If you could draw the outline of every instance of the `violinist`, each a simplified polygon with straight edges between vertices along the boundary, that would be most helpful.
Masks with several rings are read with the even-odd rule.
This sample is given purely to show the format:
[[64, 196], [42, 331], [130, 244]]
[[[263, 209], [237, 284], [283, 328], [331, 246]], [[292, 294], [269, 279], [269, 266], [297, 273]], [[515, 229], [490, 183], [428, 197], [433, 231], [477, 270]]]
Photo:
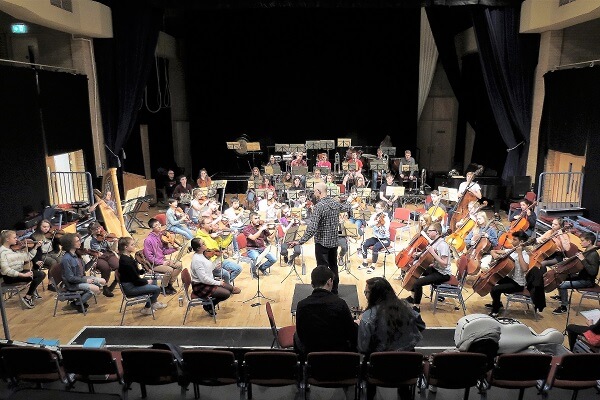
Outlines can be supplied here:
[[426, 211], [431, 217], [433, 222], [439, 222], [444, 228], [447, 220], [446, 215], [447, 209], [445, 205], [441, 201], [441, 197], [438, 190], [433, 189], [429, 196], [431, 202], [425, 201], [425, 207]]
[[210, 253], [204, 253], [207, 258], [216, 265], [213, 271], [216, 277], [221, 277], [227, 283], [233, 282], [237, 276], [241, 273], [242, 267], [230, 258], [225, 259], [221, 256], [223, 251], [231, 244], [234, 238], [233, 234], [229, 232], [225, 235], [218, 231], [213, 223], [213, 219], [209, 216], [203, 217], [196, 233], [196, 237], [202, 239], [207, 249]]
[[265, 219], [272, 221], [279, 217], [280, 213], [281, 204], [278, 203], [276, 199], [274, 190], [268, 189], [266, 192], [266, 197], [258, 202], [258, 211], [265, 214]]
[[60, 248], [58, 239], [64, 232], [56, 230], [51, 231], [51, 225], [50, 221], [44, 219], [39, 221], [32, 236], [33, 239], [42, 243], [37, 252], [33, 260], [39, 268], [45, 268], [49, 269], [54, 265], [61, 262]]
[[[108, 234], [104, 229], [101, 224], [96, 221], [92, 223], [87, 227], [91, 235], [90, 245], [90, 249], [100, 253], [97, 259], [96, 267], [100, 272], [102, 278], [107, 282], [110, 280], [111, 271], [116, 271], [119, 266], [119, 261], [117, 256], [111, 247], [114, 241], [111, 243], [107, 238]], [[117, 284], [116, 278], [109, 286], [103, 286], [103, 295], [107, 297], [114, 297], [113, 291]]]
[[176, 214], [178, 206], [178, 199], [168, 199], [169, 207], [166, 212], [167, 230], [174, 233], [179, 234], [183, 236], [189, 240], [193, 238], [194, 234], [188, 227], [185, 223], [189, 218], [186, 213], [182, 216], [179, 216]]
[[193, 198], [190, 204], [191, 212], [191, 219], [194, 224], [198, 224], [200, 215], [205, 208], [209, 203], [209, 199], [203, 195], [202, 191], [197, 188], [193, 190], [192, 194]]
[[576, 289], [594, 287], [596, 278], [598, 274], [600, 262], [600, 257], [597, 251], [593, 251], [597, 239], [595, 234], [586, 231], [580, 236], [583, 252], [578, 252], [576, 255], [581, 262], [583, 269], [576, 274], [570, 275], [558, 287], [558, 295], [551, 298], [560, 300], [561, 305], [552, 312], [556, 315], [566, 313], [569, 302], [568, 295], [568, 289]]
[[552, 219], [551, 228], [542, 235], [536, 238], [536, 243], [541, 244], [551, 240], [556, 244], [557, 251], [550, 255], [544, 260], [541, 263], [541, 268], [543, 274], [549, 266], [554, 265], [562, 261], [565, 257], [566, 252], [570, 251], [571, 245], [568, 233], [564, 231], [565, 227], [565, 220], [561, 218]]
[[348, 190], [351, 186], [355, 182], [359, 179], [357, 178], [362, 178], [364, 185], [364, 178], [361, 171], [363, 167], [363, 164], [359, 157], [357, 150], [352, 150], [350, 159], [348, 162], [349, 167], [347, 173], [344, 177], [342, 183]]
[[[441, 239], [442, 227], [440, 223], [435, 222], [428, 226], [426, 231], [427, 235], [433, 243], [425, 250], [431, 254], [433, 258], [433, 263], [425, 268], [424, 272], [421, 275], [415, 282], [412, 289], [413, 295], [406, 298], [406, 301], [415, 305], [415, 310], [420, 312], [420, 303], [422, 298], [423, 286], [439, 284], [449, 281], [452, 273], [451, 266], [451, 253], [449, 245], [445, 241]], [[419, 258], [422, 252], [415, 252], [415, 257]]]
[[490, 316], [496, 318], [503, 305], [501, 301], [501, 294], [506, 294], [522, 292], [526, 285], [526, 274], [528, 270], [529, 262], [529, 255], [525, 249], [525, 243], [528, 239], [527, 233], [521, 231], [517, 231], [512, 236], [512, 249], [491, 250], [491, 255], [494, 260], [507, 256], [511, 258], [514, 262], [514, 268], [505, 276], [498, 281], [490, 291], [490, 295], [493, 303], [484, 305], [487, 308], [491, 308]]
[[314, 183], [312, 184], [319, 182], [323, 182], [325, 181], [320, 169], [315, 169], [313, 172], [313, 176], [310, 180]]
[[395, 187], [397, 186], [394, 181], [394, 174], [391, 172], [386, 175], [386, 182], [381, 185], [379, 193], [379, 198], [381, 201], [386, 203], [388, 210], [388, 215], [391, 219], [395, 208], [399, 207], [399, 196], [392, 194], [386, 196], [387, 188], [390, 187]]
[[238, 244], [236, 239], [238, 234], [243, 228], [245, 224], [244, 217], [244, 208], [240, 204], [239, 198], [236, 196], [231, 198], [231, 206], [223, 212], [223, 216], [229, 221], [229, 225], [233, 238], [232, 242], [234, 251], [234, 258], [239, 254], [239, 249]]
[[207, 171], [204, 167], [199, 171], [199, 175], [196, 182], [198, 188], [209, 188], [212, 182], [212, 180], [209, 175], [208, 177]]
[[509, 215], [509, 222], [513, 222], [522, 218], [526, 218], [528, 222], [528, 228], [524, 231], [528, 236], [532, 236], [534, 232], [535, 227], [537, 220], [537, 216], [533, 209], [531, 201], [525, 198], [520, 200], [519, 204], [521, 209], [521, 212], [513, 215], [511, 218]]
[[342, 212], [339, 216], [338, 244], [339, 249], [338, 254], [338, 266], [346, 265], [346, 261], [345, 257], [348, 251], [348, 243], [347, 228], [349, 223], [351, 228], [354, 228], [353, 224], [349, 221], [347, 212]]
[[359, 196], [355, 190], [350, 192], [348, 199], [350, 203], [352, 208], [351, 214], [349, 221], [356, 226], [359, 236], [364, 237], [364, 228], [366, 224], [364, 219], [360, 217], [362, 211], [366, 210], [366, 204], [363, 198]]
[[[384, 170], [380, 170], [372, 169], [372, 174], [371, 187], [373, 191], [377, 190], [377, 188], [378, 180], [382, 180], [383, 176], [387, 174]], [[380, 161], [386, 161], [387, 163], [387, 155], [385, 156], [383, 155], [383, 151], [381, 147], [379, 147], [376, 152], [376, 156], [375, 160]]]
[[282, 178], [282, 183], [283, 183], [286, 190], [291, 188], [293, 184], [293, 178], [290, 171], [286, 171]]
[[264, 276], [269, 275], [268, 271], [267, 271], [276, 260], [275, 256], [270, 253], [266, 254], [265, 260], [260, 266], [255, 265], [255, 262], [258, 257], [266, 248], [269, 243], [269, 238], [272, 234], [268, 226], [261, 221], [258, 213], [252, 212], [250, 215], [250, 224], [243, 228], [243, 233], [247, 239], [247, 256], [252, 260], [251, 273], [253, 278], [258, 278], [258, 269]]
[[173, 284], [176, 280], [182, 269], [182, 262], [167, 260], [165, 256], [170, 255], [177, 250], [168, 246], [162, 239], [163, 232], [161, 223], [156, 218], [151, 218], [148, 222], [151, 231], [144, 241], [143, 253], [146, 258], [152, 265], [154, 271], [164, 274], [162, 285], [165, 286], [165, 294], [172, 295], [176, 293]]
[[333, 173], [328, 173], [325, 178], [326, 186], [327, 190], [332, 191], [330, 190], [334, 190], [339, 187], [337, 185], [335, 182]]
[[24, 264], [29, 262], [35, 255], [42, 243], [40, 242], [31, 242], [32, 247], [31, 249], [25, 244], [24, 251], [14, 250], [10, 247], [16, 247], [18, 243], [16, 232], [12, 230], [3, 230], [0, 234], [0, 269], [4, 282], [8, 284], [24, 282], [30, 282], [27, 293], [21, 299], [26, 308], [32, 309], [35, 305], [34, 298], [42, 298], [36, 293], [36, 289], [46, 276], [44, 272], [38, 269], [25, 269]]
[[280, 251], [283, 256], [284, 261], [288, 266], [292, 266], [295, 260], [301, 253], [301, 246], [299, 245], [294, 246], [292, 256], [288, 258], [288, 244], [284, 240], [290, 228], [294, 226], [297, 227], [303, 222], [298, 218], [292, 217], [291, 213], [291, 209], [288, 205], [284, 205], [281, 210], [282, 215], [279, 219], [279, 223], [281, 224], [283, 237], [281, 243]]
[[186, 195], [191, 197], [192, 191], [193, 189], [191, 185], [187, 183], [187, 178], [184, 174], [179, 177], [179, 182], [180, 182], [175, 188], [173, 191], [173, 198], [177, 200], [181, 200], [182, 196]]
[[481, 211], [475, 215], [476, 221], [476, 226], [469, 232], [465, 238], [466, 244], [468, 248], [474, 245], [483, 237], [488, 239], [493, 249], [498, 245], [498, 233], [496, 229], [491, 225], [486, 213]]
[[[362, 265], [357, 268], [360, 269], [366, 269], [366, 272], [370, 274], [374, 272], [380, 250], [386, 248], [390, 245], [390, 234], [389, 230], [390, 224], [390, 220], [386, 212], [386, 204], [382, 201], [376, 202], [375, 210], [366, 225], [372, 228], [373, 236], [365, 240], [362, 246]], [[372, 256], [371, 265], [369, 266], [367, 262], [367, 250], [371, 247], [372, 249]]]

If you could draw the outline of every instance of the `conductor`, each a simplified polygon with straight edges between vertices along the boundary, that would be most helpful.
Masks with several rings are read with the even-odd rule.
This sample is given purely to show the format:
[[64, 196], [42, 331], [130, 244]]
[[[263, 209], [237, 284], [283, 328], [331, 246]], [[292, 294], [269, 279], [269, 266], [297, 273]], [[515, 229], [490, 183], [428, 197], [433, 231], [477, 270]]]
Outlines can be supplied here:
[[317, 201], [310, 219], [305, 233], [300, 239], [289, 244], [291, 248], [299, 244], [305, 244], [313, 235], [315, 244], [315, 256], [317, 265], [326, 265], [333, 271], [334, 275], [333, 286], [331, 292], [337, 295], [339, 282], [337, 259], [338, 236], [339, 214], [342, 212], [350, 212], [352, 208], [350, 203], [351, 197], [346, 203], [341, 203], [327, 195], [326, 184], [323, 182], [319, 182], [314, 185], [314, 195]]

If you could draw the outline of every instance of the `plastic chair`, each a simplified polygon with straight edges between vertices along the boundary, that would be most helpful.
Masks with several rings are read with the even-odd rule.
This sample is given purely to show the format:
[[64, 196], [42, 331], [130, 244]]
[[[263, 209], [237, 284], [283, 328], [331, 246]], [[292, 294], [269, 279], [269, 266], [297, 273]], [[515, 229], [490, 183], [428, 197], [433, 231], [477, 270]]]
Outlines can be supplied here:
[[293, 348], [294, 345], [293, 338], [296, 331], [296, 325], [291, 325], [280, 328], [277, 328], [274, 316], [270, 302], [266, 302], [266, 308], [267, 314], [270, 324], [272, 333], [274, 338], [272, 343], [271, 348], [274, 348], [276, 344], [278, 349], [285, 348]]
[[514, 293], [506, 295], [506, 305], [505, 312], [508, 312], [509, 308], [511, 302], [516, 302], [525, 304], [527, 306], [527, 310], [529, 310], [531, 306], [535, 320], [538, 320], [537, 310], [531, 298], [531, 296], [528, 290], [524, 289], [522, 292]]
[[[508, 215], [511, 215], [515, 213], [520, 213], [521, 211], [520, 201], [516, 201], [518, 202], [511, 202], [509, 206], [509, 210]], [[537, 196], [535, 192], [529, 191], [525, 194], [524, 198], [528, 200], [533, 203], [536, 200]]]
[[199, 400], [200, 396], [199, 386], [222, 386], [235, 384], [239, 382], [239, 377], [238, 364], [232, 351], [214, 350], [193, 349], [182, 351], [182, 365], [183, 375], [181, 381], [181, 385], [186, 388], [192, 382], [194, 390], [194, 398]]
[[291, 385], [299, 385], [301, 378], [301, 369], [297, 354], [286, 351], [252, 351], [244, 354], [244, 379], [248, 392], [248, 399], [252, 399], [252, 385], [256, 385], [270, 387], [279, 387]]
[[[146, 294], [135, 296], [128, 296], [125, 292], [122, 285], [120, 280], [120, 276], [119, 272], [115, 270], [114, 273], [120, 289], [122, 293], [122, 299], [119, 310], [119, 313], [122, 313], [122, 316], [120, 324], [122, 327], [124, 319], [126, 313], [127, 307], [139, 304], [144, 304], [150, 302], [151, 296], [150, 294]], [[150, 307], [153, 319], [155, 319], [154, 307]]]
[[[55, 303], [53, 315], [55, 318], [59, 301], [63, 301], [70, 302], [75, 301], [79, 303], [84, 317], [87, 313], [87, 310], [83, 304], [82, 296], [85, 292], [81, 290], [71, 291], [66, 289], [63, 283], [62, 276], [62, 267], [59, 262], [51, 267], [48, 274], [48, 278], [51, 284], [56, 288]], [[97, 302], [95, 294], [93, 297], [97, 305]]]
[[187, 302], [187, 306], [182, 325], [184, 325], [191, 307], [200, 306], [210, 305], [212, 312], [214, 321], [216, 324], [216, 315], [214, 303], [213, 301], [214, 299], [210, 297], [205, 298], [201, 298], [195, 295], [193, 291], [192, 291], [190, 296], [190, 287], [192, 283], [191, 276], [188, 269], [184, 268], [182, 271], [181, 276], [184, 288], [184, 291]]
[[430, 361], [425, 363], [424, 367], [424, 371], [427, 384], [436, 387], [452, 389], [465, 389], [463, 399], [468, 400], [470, 388], [477, 385], [484, 380], [487, 368], [487, 359], [486, 355], [480, 353], [460, 352], [449, 352], [447, 353], [437, 353], [432, 355]]
[[159, 221], [162, 226], [166, 226], [167, 225], [166, 218], [166, 213], [159, 213], [154, 216], [155, 219]]
[[408, 234], [408, 240], [410, 240], [412, 223], [410, 218], [411, 210], [403, 207], [395, 208], [392, 221], [391, 220], [389, 229], [390, 233], [390, 237], [396, 242], [400, 236], [402, 239], [402, 233], [404, 232]]
[[433, 304], [433, 313], [435, 314], [439, 297], [450, 298], [457, 299], [462, 309], [465, 316], [466, 316], [466, 305], [462, 293], [465, 281], [468, 275], [466, 265], [461, 266], [458, 262], [458, 266], [456, 274], [451, 276], [450, 280], [444, 283], [433, 286], [433, 292], [432, 296]]
[[390, 351], [388, 352], [376, 352], [371, 354], [369, 360], [366, 365], [365, 381], [370, 385], [391, 388], [409, 387], [413, 399], [416, 387], [419, 379], [423, 378], [423, 356], [421, 353], [404, 351]]
[[21, 382], [31, 382], [36, 384], [37, 388], [42, 388], [43, 383], [48, 383], [60, 381], [65, 384], [70, 384], [71, 382], [69, 377], [60, 366], [59, 361], [59, 355], [55, 352], [47, 348], [28, 346], [13, 346], [0, 348], [0, 353], [7, 375], [15, 384]]
[[360, 398], [360, 371], [361, 367], [360, 354], [351, 352], [312, 352], [307, 355], [304, 376], [305, 386], [310, 385], [328, 388], [344, 388], [346, 391], [350, 386], [354, 386], [355, 399]]
[[493, 370], [490, 372], [488, 382], [492, 386], [509, 389], [519, 389], [519, 395], [518, 400], [522, 400], [526, 388], [538, 387], [541, 391], [545, 386], [546, 380], [551, 368], [552, 356], [548, 354], [519, 353], [515, 354], [501, 354], [496, 360]]
[[589, 388], [593, 388], [597, 387], [600, 376], [600, 354], [592, 353], [577, 353], [563, 355], [558, 363], [554, 367], [550, 374], [551, 375], [549, 387], [551, 388], [555, 387], [574, 391], [571, 400], [576, 400], [579, 390]]
[[89, 392], [95, 394], [94, 384], [101, 384], [117, 382], [123, 385], [122, 373], [112, 352], [106, 349], [69, 347], [61, 347], [62, 364], [65, 372], [70, 375], [73, 384], [78, 381], [87, 383]]
[[124, 382], [123, 393], [126, 397], [132, 383], [136, 383], [140, 384], [142, 398], [146, 398], [147, 394], [146, 385], [162, 385], [174, 383], [178, 383], [179, 377], [177, 363], [172, 352], [168, 350], [152, 349], [125, 349], [121, 351], [123, 371], [123, 378]]

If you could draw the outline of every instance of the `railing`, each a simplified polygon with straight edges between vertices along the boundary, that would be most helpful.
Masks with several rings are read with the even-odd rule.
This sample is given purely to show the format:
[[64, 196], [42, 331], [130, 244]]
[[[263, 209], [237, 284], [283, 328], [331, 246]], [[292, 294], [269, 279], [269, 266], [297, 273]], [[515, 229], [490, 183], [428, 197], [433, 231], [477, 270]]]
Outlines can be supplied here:
[[540, 174], [538, 182], [539, 182], [537, 195], [538, 203], [536, 210], [538, 212], [579, 212], [582, 210], [581, 203], [584, 173], [580, 172], [545, 172]]

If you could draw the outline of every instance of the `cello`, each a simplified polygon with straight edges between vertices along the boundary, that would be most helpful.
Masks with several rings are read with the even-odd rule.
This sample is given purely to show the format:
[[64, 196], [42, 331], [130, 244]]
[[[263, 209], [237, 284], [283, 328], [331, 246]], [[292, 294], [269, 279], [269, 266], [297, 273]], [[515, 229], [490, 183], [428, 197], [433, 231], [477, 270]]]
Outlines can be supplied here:
[[406, 247], [399, 252], [396, 256], [395, 261], [398, 268], [405, 270], [411, 261], [414, 261], [413, 253], [417, 252], [422, 251], [426, 248], [430, 241], [430, 240], [423, 231], [419, 231], [411, 240]]
[[412, 290], [417, 279], [419, 279], [428, 266], [430, 266], [435, 260], [433, 256], [428, 250], [440, 240], [444, 237], [440, 235], [427, 246], [422, 252], [419, 256], [412, 264], [406, 273], [403, 278], [402, 283], [403, 288], [409, 291]]
[[555, 240], [561, 235], [567, 233], [570, 229], [565, 230], [564, 233], [561, 228], [553, 234], [543, 242], [537, 245], [531, 252], [530, 256], [529, 269], [536, 267], [541, 267], [541, 262], [545, 260], [550, 256], [556, 252], [560, 250]]
[[500, 235], [499, 240], [499, 246], [502, 248], [512, 248], [512, 235], [516, 232], [520, 230], [524, 232], [529, 229], [529, 222], [527, 216], [527, 211], [533, 207], [538, 203], [535, 201], [524, 210], [523, 210], [519, 216], [519, 218], [512, 221], [508, 230]]
[[489, 294], [491, 290], [500, 280], [508, 275], [515, 267], [515, 261], [509, 256], [519, 247], [514, 247], [499, 258], [490, 262], [490, 269], [478, 276], [472, 286], [475, 293], [476, 293], [483, 297]]
[[[577, 273], [583, 269], [584, 267], [581, 261], [578, 257], [579, 253], [567, 258], [557, 264], [550, 267], [543, 277], [544, 281], [544, 290], [547, 294], [553, 291], [563, 282], [564, 282], [569, 275]], [[599, 247], [597, 246], [592, 246], [591, 248], [581, 252], [584, 257], [591, 251], [597, 251]]]
[[493, 220], [489, 220], [484, 228], [480, 229], [480, 236], [472, 247], [464, 254], [460, 257], [457, 263], [459, 267], [465, 269], [468, 275], [476, 275], [480, 270], [481, 264], [481, 260], [484, 254], [490, 251], [492, 245], [489, 239], [484, 236]]
[[[471, 230], [475, 227], [476, 223], [470, 216], [470, 212], [466, 217], [466, 221], [455, 231], [454, 231], [445, 239], [447, 243], [455, 248], [458, 253], [462, 252], [466, 246], [465, 239]], [[472, 213], [475, 214], [488, 204], [487, 201], [483, 201]]]

